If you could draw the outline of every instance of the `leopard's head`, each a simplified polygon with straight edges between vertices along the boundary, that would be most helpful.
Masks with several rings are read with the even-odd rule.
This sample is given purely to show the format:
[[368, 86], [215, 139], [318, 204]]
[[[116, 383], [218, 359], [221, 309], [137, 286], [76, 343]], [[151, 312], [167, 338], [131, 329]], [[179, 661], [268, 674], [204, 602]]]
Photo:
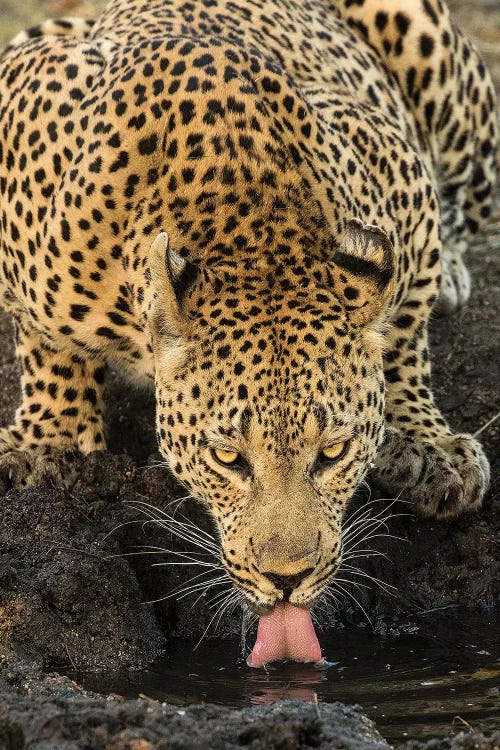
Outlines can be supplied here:
[[373, 461], [384, 432], [384, 382], [380, 330], [393, 291], [394, 259], [392, 244], [381, 230], [352, 220], [338, 243], [332, 242], [331, 259], [303, 261], [290, 252], [287, 262], [244, 260], [236, 269], [234, 265], [199, 268], [180, 256], [162, 233], [153, 244], [151, 252], [152, 283], [156, 291], [151, 307], [150, 327], [155, 358], [158, 438], [160, 449], [178, 479], [211, 511], [218, 529], [224, 565], [235, 585], [259, 614], [267, 612], [283, 597], [298, 606], [309, 607], [338, 568], [342, 553], [341, 524], [345, 507]]

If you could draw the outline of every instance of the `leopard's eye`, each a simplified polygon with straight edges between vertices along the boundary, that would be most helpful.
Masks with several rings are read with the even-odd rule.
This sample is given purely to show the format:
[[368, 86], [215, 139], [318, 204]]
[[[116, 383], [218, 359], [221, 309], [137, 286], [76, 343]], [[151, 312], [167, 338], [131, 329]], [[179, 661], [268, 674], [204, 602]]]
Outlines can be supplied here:
[[348, 445], [348, 441], [343, 441], [327, 447], [322, 450], [319, 455], [320, 460], [326, 462], [332, 462], [337, 460], [341, 458], [345, 453], [347, 449]]
[[341, 441], [340, 443], [335, 444], [326, 448], [321, 451], [323, 457], [329, 460], [334, 460], [339, 458], [344, 451], [346, 443]]
[[213, 448], [211, 452], [214, 459], [219, 463], [226, 466], [231, 466], [237, 464], [240, 457], [239, 453], [235, 451], [231, 451], [217, 448]]

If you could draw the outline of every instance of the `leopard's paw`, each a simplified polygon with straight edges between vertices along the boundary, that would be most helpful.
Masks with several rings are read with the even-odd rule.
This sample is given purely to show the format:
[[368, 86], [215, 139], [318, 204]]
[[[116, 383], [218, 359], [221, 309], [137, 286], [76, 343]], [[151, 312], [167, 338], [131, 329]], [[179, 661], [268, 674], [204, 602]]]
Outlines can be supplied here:
[[0, 433], [0, 496], [11, 489], [19, 489], [31, 486], [46, 484], [69, 486], [73, 483], [77, 475], [82, 454], [75, 445], [63, 445], [59, 446], [43, 445], [32, 447], [23, 447], [15, 432], [4, 428]]
[[0, 428], [0, 457], [9, 452], [18, 448], [22, 443], [22, 435], [13, 427], [8, 428]]
[[440, 291], [439, 296], [434, 307], [434, 311], [439, 315], [446, 316], [451, 314], [461, 307], [465, 305], [470, 296], [471, 286], [470, 276], [469, 272], [460, 256], [451, 256], [443, 252], [442, 265], [442, 274]]
[[386, 438], [377, 458], [373, 478], [381, 487], [395, 495], [414, 502], [416, 512], [421, 516], [448, 519], [479, 509], [489, 483], [489, 465], [481, 446], [472, 436], [464, 434], [442, 436], [432, 442], [406, 436], [390, 428], [386, 434]]

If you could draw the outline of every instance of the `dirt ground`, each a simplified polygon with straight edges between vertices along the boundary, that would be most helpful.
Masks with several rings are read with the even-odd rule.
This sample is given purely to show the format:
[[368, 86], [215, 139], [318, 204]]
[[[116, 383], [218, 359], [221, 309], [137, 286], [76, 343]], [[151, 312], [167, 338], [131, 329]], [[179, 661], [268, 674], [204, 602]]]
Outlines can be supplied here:
[[[319, 716], [314, 706], [286, 704], [240, 712], [196, 706], [179, 713], [176, 708], [144, 701], [108, 700], [86, 694], [67, 679], [46, 674], [70, 668], [87, 669], [137, 668], [151, 662], [173, 636], [197, 639], [208, 624], [210, 596], [201, 599], [193, 619], [190, 600], [145, 606], [139, 602], [159, 598], [182, 580], [182, 573], [157, 574], [143, 557], [116, 557], [136, 544], [171, 546], [164, 531], [129, 522], [141, 518], [129, 503], [145, 501], [164, 508], [181, 492], [156, 464], [152, 396], [138, 392], [112, 373], [108, 385], [110, 453], [92, 455], [83, 461], [79, 480], [70, 492], [48, 488], [8, 494], [1, 502], [0, 523], [0, 750], [103, 748], [111, 750], [140, 750], [206, 747], [206, 731], [214, 739], [209, 747], [294, 748], [303, 747], [388, 748], [366, 717], [342, 705], [321, 706]], [[433, 386], [445, 415], [456, 430], [479, 433], [491, 461], [492, 485], [482, 513], [450, 523], [421, 522], [409, 516], [391, 521], [391, 533], [401, 538], [382, 545], [390, 560], [371, 561], [365, 569], [397, 587], [395, 598], [374, 589], [360, 596], [378, 631], [385, 632], [416, 612], [449, 604], [470, 606], [498, 604], [500, 589], [500, 420], [492, 421], [500, 411], [500, 193], [490, 225], [468, 254], [474, 284], [470, 305], [452, 317], [432, 321]], [[476, 39], [493, 72], [500, 94], [500, 6], [497, 0], [451, 0], [450, 4], [462, 26]], [[79, 0], [0, 0], [0, 45], [18, 30], [52, 13], [91, 14], [90, 3]], [[0, 424], [8, 424], [18, 399], [18, 375], [11, 342], [12, 334], [9, 317], [0, 312]], [[475, 735], [462, 735], [428, 745], [426, 750], [499, 748], [500, 736], [485, 739]], [[360, 611], [348, 606], [330, 615], [330, 622], [357, 623]], [[238, 616], [226, 621], [218, 637], [239, 632]], [[203, 526], [208, 524], [198, 508], [186, 507], [185, 512]], [[408, 742], [407, 750], [423, 746]]]

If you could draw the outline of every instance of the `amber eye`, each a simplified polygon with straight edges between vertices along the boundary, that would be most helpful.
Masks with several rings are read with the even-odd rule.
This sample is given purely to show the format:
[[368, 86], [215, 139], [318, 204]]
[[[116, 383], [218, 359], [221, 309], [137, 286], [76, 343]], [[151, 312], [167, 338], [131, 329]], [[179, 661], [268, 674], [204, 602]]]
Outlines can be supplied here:
[[329, 462], [335, 461], [341, 458], [345, 453], [348, 445], [348, 441], [343, 441], [325, 448], [320, 452], [320, 460], [324, 461]]
[[237, 452], [216, 448], [211, 450], [212, 455], [217, 462], [226, 466], [230, 466], [235, 465], [238, 461], [241, 455]]

